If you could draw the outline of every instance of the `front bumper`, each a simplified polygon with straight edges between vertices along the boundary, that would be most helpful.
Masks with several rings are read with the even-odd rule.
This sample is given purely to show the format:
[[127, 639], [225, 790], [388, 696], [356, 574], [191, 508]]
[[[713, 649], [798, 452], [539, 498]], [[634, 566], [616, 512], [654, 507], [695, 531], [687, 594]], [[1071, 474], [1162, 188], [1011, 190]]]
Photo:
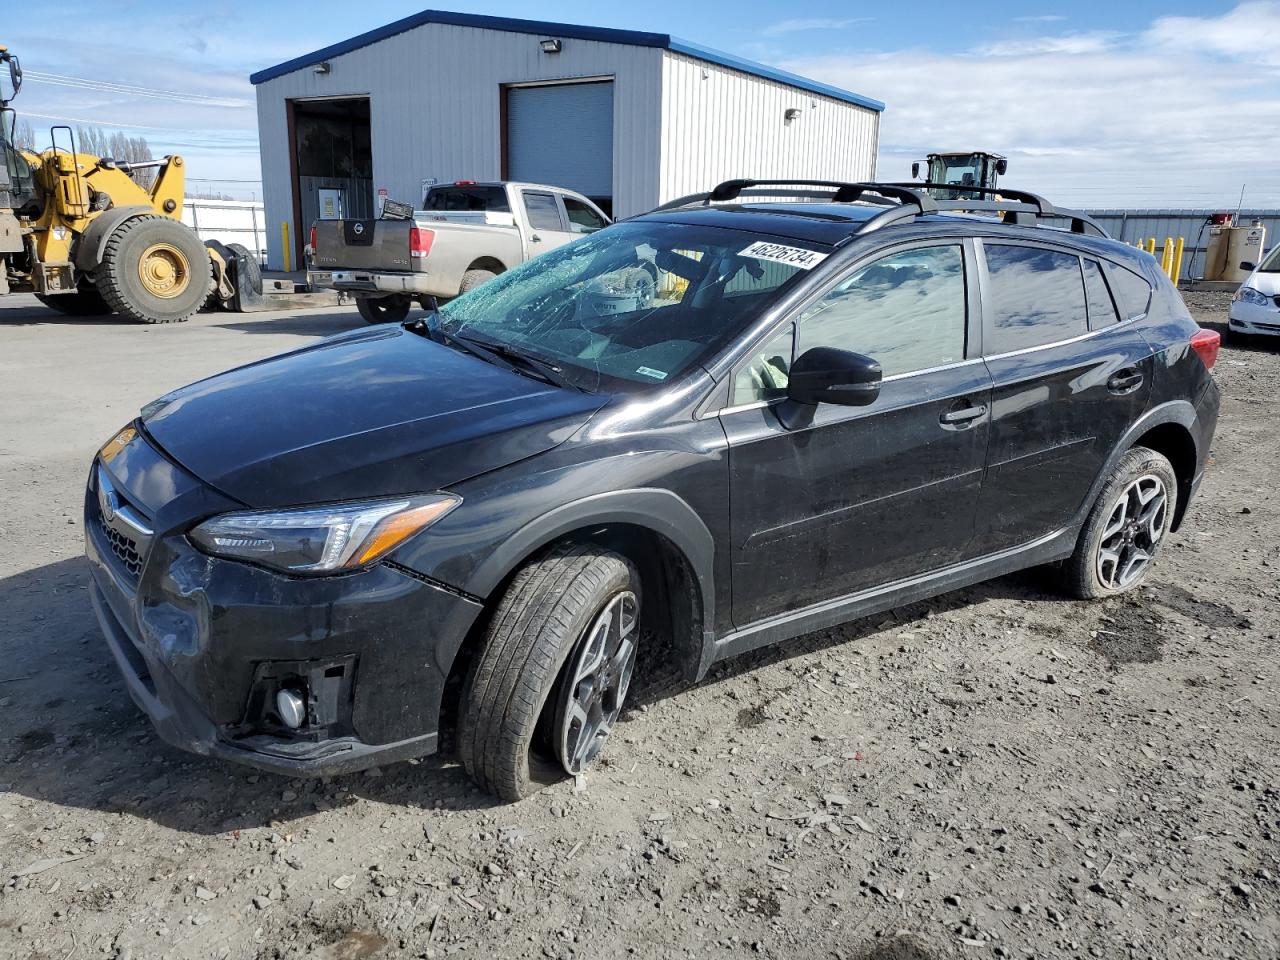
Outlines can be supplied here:
[[1266, 305], [1246, 303], [1241, 301], [1232, 301], [1228, 311], [1229, 329], [1240, 333], [1254, 335], [1280, 335], [1280, 305]]
[[353, 293], [374, 293], [419, 295], [439, 295], [429, 275], [424, 273], [383, 273], [360, 270], [336, 270], [332, 271], [308, 271], [308, 284], [313, 289], [331, 289]]
[[[86, 551], [92, 574], [90, 590], [94, 611], [131, 696], [166, 741], [182, 749], [293, 776], [324, 775], [352, 771], [436, 751], [440, 707], [453, 658], [482, 608], [478, 603], [384, 563], [340, 577], [296, 578], [199, 553], [182, 534], [195, 519], [171, 528], [164, 508], [148, 517], [138, 469], [122, 477], [119, 494], [156, 533], [123, 548], [97, 497], [96, 464], [85, 504]], [[302, 690], [308, 705], [306, 722], [300, 730], [288, 730], [273, 713], [274, 692], [285, 685]], [[130, 467], [147, 458], [134, 455]]]

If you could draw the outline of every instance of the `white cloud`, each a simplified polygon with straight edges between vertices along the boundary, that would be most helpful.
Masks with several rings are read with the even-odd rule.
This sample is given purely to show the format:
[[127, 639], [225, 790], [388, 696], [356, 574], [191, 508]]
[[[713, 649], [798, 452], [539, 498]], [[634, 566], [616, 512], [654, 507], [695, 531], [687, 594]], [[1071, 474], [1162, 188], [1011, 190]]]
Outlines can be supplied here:
[[[881, 125], [880, 177], [905, 177], [912, 161], [935, 149], [989, 149], [1010, 156], [1008, 183], [1078, 207], [1234, 205], [1242, 183], [1249, 183], [1245, 204], [1280, 207], [1280, 88], [1253, 42], [1229, 46], [1224, 39], [1239, 27], [1241, 13], [1278, 15], [1280, 3], [1244, 4], [1218, 18], [1167, 18], [1154, 22], [1148, 31], [1073, 50], [1047, 43], [995, 56], [974, 52], [951, 54], [906, 50], [869, 55], [865, 52], [792, 59], [784, 68], [887, 102]], [[1169, 22], [1195, 20], [1196, 42], [1189, 41], [1186, 27]], [[1237, 56], [1233, 69], [1224, 69], [1220, 57]]]
[[1115, 48], [1122, 34], [1106, 31], [1095, 32], [1017, 39], [980, 46], [973, 51], [979, 55], [992, 57], [1041, 55], [1046, 54], [1063, 54], [1074, 55], [1101, 52]]
[[838, 30], [843, 29], [855, 23], [866, 22], [871, 18], [846, 18], [842, 19], [826, 18], [810, 18], [806, 19], [788, 19], [768, 25], [760, 32], [767, 36], [775, 36], [792, 33], [821, 30]]
[[1252, 60], [1271, 67], [1280, 67], [1280, 2], [1259, 2], [1255, 0], [1240, 5], [1220, 17], [1164, 17], [1157, 19], [1143, 37], [1144, 43], [1161, 50], [1207, 54], [1233, 60]]
[[1051, 15], [1039, 15], [1019, 16], [1013, 18], [1014, 22], [1033, 23], [1044, 23], [1065, 21], [1067, 17], [1063, 15], [1049, 14]]

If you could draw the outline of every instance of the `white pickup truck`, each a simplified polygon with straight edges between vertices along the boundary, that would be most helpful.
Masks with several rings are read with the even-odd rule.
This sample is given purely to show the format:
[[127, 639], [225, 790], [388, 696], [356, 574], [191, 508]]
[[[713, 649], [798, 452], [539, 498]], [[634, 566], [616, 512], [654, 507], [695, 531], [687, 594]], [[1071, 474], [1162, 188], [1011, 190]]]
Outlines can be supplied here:
[[402, 219], [352, 220], [317, 220], [311, 227], [308, 278], [312, 289], [334, 289], [355, 295], [361, 315], [370, 323], [403, 321], [414, 301], [426, 305], [429, 297], [444, 299], [458, 296], [530, 258], [609, 225], [610, 219], [586, 197], [565, 189], [528, 183], [459, 181], [430, 187], [423, 200], [423, 208]]

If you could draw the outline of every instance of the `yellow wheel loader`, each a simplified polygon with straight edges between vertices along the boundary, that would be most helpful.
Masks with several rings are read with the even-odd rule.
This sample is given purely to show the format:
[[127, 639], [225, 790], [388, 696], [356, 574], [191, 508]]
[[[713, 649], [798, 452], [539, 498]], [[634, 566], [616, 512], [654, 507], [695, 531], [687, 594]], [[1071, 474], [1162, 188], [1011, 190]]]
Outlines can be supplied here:
[[[153, 162], [129, 164], [78, 153], [70, 127], [52, 129], [53, 146], [39, 155], [17, 149], [13, 143], [14, 114], [9, 104], [22, 84], [19, 60], [0, 46], [0, 80], [7, 66], [10, 91], [0, 91], [0, 293], [31, 292], [51, 308], [73, 315], [111, 312], [146, 323], [183, 322], [192, 316], [213, 293], [225, 300], [230, 294], [225, 257], [207, 249], [193, 230], [181, 222], [184, 187], [183, 158], [174, 155]], [[130, 174], [142, 168], [155, 169], [150, 188], [143, 188]], [[67, 147], [57, 145], [64, 131]]]

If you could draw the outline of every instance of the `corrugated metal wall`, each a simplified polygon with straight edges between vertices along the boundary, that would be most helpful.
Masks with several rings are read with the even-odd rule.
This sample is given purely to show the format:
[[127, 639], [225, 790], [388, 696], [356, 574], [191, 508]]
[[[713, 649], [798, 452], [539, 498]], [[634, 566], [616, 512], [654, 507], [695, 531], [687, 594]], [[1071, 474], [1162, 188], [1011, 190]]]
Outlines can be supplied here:
[[501, 177], [500, 86], [505, 83], [612, 76], [615, 90], [614, 211], [621, 217], [648, 209], [658, 202], [662, 49], [567, 39], [560, 54], [542, 54], [537, 35], [429, 23], [329, 60], [331, 72], [320, 76], [307, 67], [256, 86], [263, 185], [269, 226], [270, 264], [275, 269], [282, 265], [281, 222], [292, 219], [286, 99], [370, 96], [374, 187], [386, 189], [392, 198], [419, 203], [422, 178], [492, 180]]
[[[619, 218], [641, 212], [676, 196], [708, 188], [729, 177], [821, 177], [825, 179], [868, 179], [874, 176], [879, 117], [875, 111], [658, 48], [566, 39], [559, 55], [542, 54], [538, 35], [429, 23], [329, 60], [330, 73], [321, 75], [306, 67], [257, 85], [259, 132], [271, 267], [282, 267], [281, 223], [288, 220], [293, 237], [308, 224], [293, 224], [286, 100], [367, 95], [370, 99], [374, 189], [385, 188], [390, 197], [419, 203], [422, 178], [497, 180], [501, 174], [501, 84], [605, 76], [614, 79], [614, 212]], [[784, 123], [784, 111], [792, 106], [801, 110], [800, 118]]]
[[[1155, 237], [1158, 250], [1162, 247], [1166, 238], [1185, 237], [1185, 249], [1181, 279], [1199, 278], [1203, 273], [1204, 253], [1208, 245], [1209, 228], [1203, 226], [1214, 211], [1191, 209], [1143, 209], [1121, 210], [1094, 210], [1090, 214], [1114, 238], [1130, 243]], [[1280, 241], [1280, 210], [1241, 209], [1236, 222], [1245, 226], [1260, 218], [1267, 230], [1266, 245], [1268, 250]]]
[[[707, 189], [724, 180], [739, 177], [818, 178], [834, 180], [863, 180], [874, 179], [878, 136], [879, 112], [686, 56], [666, 51], [663, 62], [662, 170], [661, 195], [663, 201]], [[786, 109], [798, 108], [802, 114], [796, 120], [783, 121]]]

